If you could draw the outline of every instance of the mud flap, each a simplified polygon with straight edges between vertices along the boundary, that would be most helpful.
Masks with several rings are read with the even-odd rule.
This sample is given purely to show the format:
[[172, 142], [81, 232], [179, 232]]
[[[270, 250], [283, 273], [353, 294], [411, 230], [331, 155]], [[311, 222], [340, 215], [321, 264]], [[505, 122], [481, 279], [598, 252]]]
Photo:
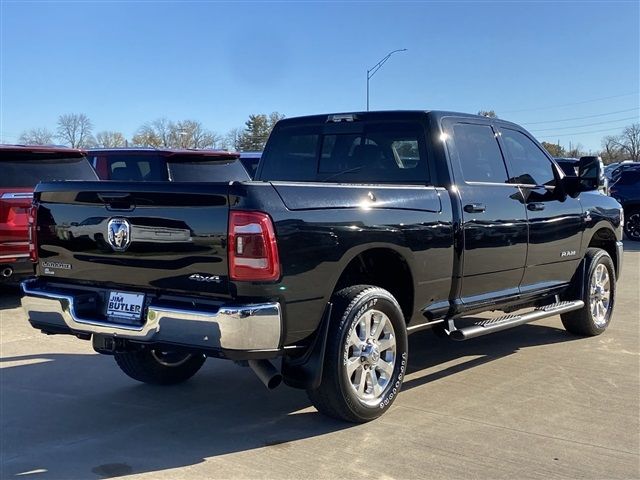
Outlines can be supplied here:
[[315, 389], [320, 386], [322, 377], [326, 345], [332, 310], [332, 303], [327, 303], [322, 320], [315, 336], [304, 355], [296, 358], [290, 358], [286, 357], [283, 359], [282, 372], [284, 383], [291, 387], [303, 389]]

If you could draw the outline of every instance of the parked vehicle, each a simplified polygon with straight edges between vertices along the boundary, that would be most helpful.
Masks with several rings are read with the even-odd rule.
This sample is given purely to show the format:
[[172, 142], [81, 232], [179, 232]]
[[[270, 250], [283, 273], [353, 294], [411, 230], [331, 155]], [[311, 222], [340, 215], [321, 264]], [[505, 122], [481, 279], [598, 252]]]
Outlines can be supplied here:
[[240, 160], [247, 171], [251, 177], [251, 178], [255, 178], [255, 174], [257, 170], [260, 159], [262, 155], [262, 152], [240, 152]]
[[250, 179], [249, 175], [238, 159], [240, 154], [218, 150], [162, 149], [139, 148], [120, 148], [116, 149], [93, 149], [88, 151], [88, 156], [99, 177], [104, 180], [133, 181], [206, 181], [210, 182], [227, 181], [241, 181]]
[[628, 164], [632, 164], [634, 162], [631, 160], [624, 160], [624, 161], [612, 163], [607, 165], [606, 166], [604, 170], [605, 175], [609, 181], [610, 184], [614, 181], [613, 177], [614, 173], [618, 170], [618, 168]]
[[[319, 412], [356, 423], [372, 420], [385, 412], [397, 397], [408, 365], [408, 334], [429, 328], [460, 342], [558, 314], [569, 333], [599, 336], [611, 322], [622, 259], [622, 210], [618, 202], [597, 192], [600, 163], [589, 157], [579, 160], [577, 176], [567, 176], [524, 128], [500, 119], [445, 112], [391, 112], [387, 111], [288, 118], [278, 122], [269, 138], [254, 181], [196, 184], [131, 182], [42, 184], [37, 188], [33, 214], [37, 225], [38, 278], [23, 283], [23, 306], [33, 327], [48, 333], [70, 334], [92, 341], [95, 351], [112, 355], [125, 374], [145, 383], [170, 384], [185, 381], [196, 373], [208, 356], [247, 362], [269, 388], [281, 382], [306, 390]], [[80, 236], [62, 236], [72, 222], [84, 223]], [[490, 320], [473, 320], [475, 313], [503, 311]], [[270, 361], [282, 357], [280, 370]]]
[[620, 177], [623, 172], [630, 168], [633, 169], [637, 168], [638, 165], [640, 165], [640, 162], [625, 161], [620, 163], [616, 168], [611, 171], [611, 183], [614, 183], [618, 181]]
[[96, 180], [97, 178], [87, 161], [83, 151], [61, 147], [26, 146], [14, 145], [0, 145], [0, 283], [19, 280], [34, 273], [32, 264], [29, 259], [28, 214], [31, 204], [35, 185], [40, 181], [65, 180]]
[[610, 195], [620, 202], [624, 209], [625, 220], [624, 227], [624, 231], [628, 239], [635, 241], [640, 241], [640, 163], [636, 162], [635, 164], [628, 164], [621, 168], [618, 174], [616, 175], [617, 179], [610, 188]]

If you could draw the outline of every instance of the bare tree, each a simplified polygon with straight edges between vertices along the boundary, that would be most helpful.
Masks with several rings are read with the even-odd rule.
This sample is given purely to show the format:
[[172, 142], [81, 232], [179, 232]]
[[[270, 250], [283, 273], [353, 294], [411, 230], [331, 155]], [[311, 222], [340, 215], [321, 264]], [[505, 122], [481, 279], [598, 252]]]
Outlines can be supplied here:
[[222, 142], [222, 138], [216, 133], [204, 128], [200, 122], [193, 120], [186, 120], [175, 122], [162, 118], [146, 124], [139, 128], [131, 141], [136, 145], [157, 148], [191, 148], [195, 149], [212, 148], [219, 148]]
[[124, 136], [121, 132], [111, 131], [102, 131], [97, 133], [95, 137], [96, 142], [96, 146], [100, 147], [109, 148], [114, 148], [123, 147], [127, 146], [127, 142]]
[[602, 159], [605, 164], [616, 162], [622, 159], [623, 155], [623, 152], [618, 145], [619, 137], [613, 136], [605, 136], [602, 140], [601, 144], [603, 149], [600, 154]]
[[498, 118], [497, 115], [494, 110], [481, 110], [476, 114], [478, 115], [491, 118]]
[[91, 146], [96, 143], [92, 135], [93, 126], [89, 118], [84, 114], [64, 114], [59, 117], [57, 125], [57, 138], [64, 143], [74, 148], [82, 148]]
[[175, 142], [175, 124], [165, 118], [160, 118], [150, 123], [150, 126], [155, 133], [157, 137], [160, 141], [162, 147], [170, 147], [174, 146]]
[[45, 128], [33, 128], [35, 129], [28, 130], [22, 133], [19, 138], [19, 143], [26, 145], [49, 145], [53, 143], [54, 133]]
[[205, 129], [200, 122], [193, 120], [186, 120], [176, 123], [173, 127], [174, 145], [181, 148], [192, 148], [196, 149], [213, 148], [219, 148], [221, 141], [221, 137], [213, 131]]
[[133, 145], [141, 147], [145, 147], [158, 148], [163, 147], [162, 140], [150, 125], [144, 125], [139, 128], [132, 138]]
[[243, 128], [232, 128], [228, 133], [226, 137], [226, 146], [233, 150], [237, 151], [240, 149], [243, 130]]
[[616, 144], [624, 153], [630, 159], [636, 161], [640, 161], [640, 123], [636, 123], [629, 126], [625, 127], [621, 135], [616, 138]]
[[584, 148], [580, 143], [573, 145], [572, 145], [570, 141], [570, 147], [566, 152], [566, 156], [570, 158], [578, 158], [584, 155], [585, 155]]

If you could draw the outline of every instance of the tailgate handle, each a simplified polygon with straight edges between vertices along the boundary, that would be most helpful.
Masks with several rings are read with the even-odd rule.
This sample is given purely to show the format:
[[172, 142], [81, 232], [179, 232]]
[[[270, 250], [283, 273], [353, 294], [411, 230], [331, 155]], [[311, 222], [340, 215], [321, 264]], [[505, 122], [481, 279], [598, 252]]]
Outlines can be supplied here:
[[127, 192], [112, 192], [110, 193], [97, 193], [98, 198], [103, 202], [111, 209], [129, 210], [134, 208], [133, 201], [131, 194]]

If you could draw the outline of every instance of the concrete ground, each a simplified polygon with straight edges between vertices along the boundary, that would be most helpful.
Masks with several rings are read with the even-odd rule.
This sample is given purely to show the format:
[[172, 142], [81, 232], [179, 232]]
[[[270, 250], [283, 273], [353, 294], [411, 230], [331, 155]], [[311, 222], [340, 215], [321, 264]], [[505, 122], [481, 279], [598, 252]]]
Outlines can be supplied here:
[[0, 299], [0, 478], [87, 479], [121, 476], [155, 479], [235, 478], [449, 478], [464, 479], [535, 478], [640, 479], [640, 337], [640, 245], [627, 244], [614, 318], [606, 334], [592, 338], [573, 337], [564, 331], [558, 317], [462, 343], [437, 338], [430, 332], [417, 333], [410, 339], [410, 368], [402, 391], [391, 410], [376, 422], [355, 426], [324, 418], [311, 407], [304, 392], [282, 387], [269, 393], [251, 371], [223, 361], [210, 360], [194, 379], [177, 387], [153, 387], [135, 383], [119, 371], [112, 358], [93, 354], [90, 343], [68, 337], [43, 335], [29, 327], [20, 309], [17, 293], [4, 293]]

